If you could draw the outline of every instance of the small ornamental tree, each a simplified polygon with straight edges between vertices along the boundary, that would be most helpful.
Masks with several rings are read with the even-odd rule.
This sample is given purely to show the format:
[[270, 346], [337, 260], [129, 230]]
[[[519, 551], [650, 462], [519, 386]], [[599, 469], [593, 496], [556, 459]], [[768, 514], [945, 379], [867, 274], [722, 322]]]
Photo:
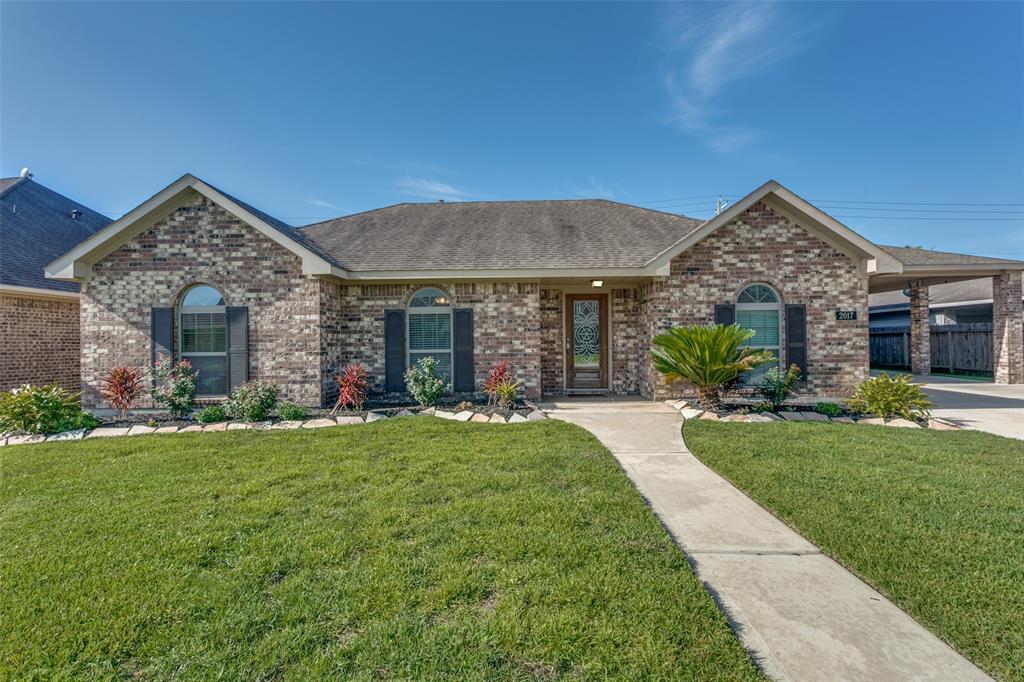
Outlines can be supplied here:
[[339, 388], [339, 395], [336, 403], [332, 410], [331, 414], [337, 414], [343, 407], [348, 410], [361, 410], [366, 399], [368, 387], [368, 373], [362, 364], [352, 364], [345, 367], [340, 374], [334, 376]]
[[196, 380], [198, 373], [191, 365], [189, 361], [184, 359], [176, 364], [170, 356], [161, 354], [158, 359], [153, 371], [156, 383], [152, 391], [152, 397], [156, 402], [166, 406], [173, 417], [180, 419], [185, 419], [189, 417], [195, 405]]
[[405, 380], [408, 391], [417, 402], [424, 407], [432, 405], [443, 396], [446, 391], [450, 391], [452, 386], [437, 375], [436, 360], [430, 356], [425, 356], [414, 366], [409, 368], [405, 373]]
[[794, 386], [801, 376], [798, 365], [791, 364], [784, 373], [777, 366], [769, 369], [763, 377], [762, 383], [755, 388], [764, 400], [765, 407], [773, 411], [777, 411], [791, 394]]
[[128, 412], [135, 401], [142, 395], [144, 388], [144, 374], [141, 369], [123, 366], [111, 368], [107, 375], [99, 379], [102, 394], [106, 400], [116, 412], [119, 418], [123, 419], [127, 418]]
[[484, 390], [488, 397], [488, 405], [494, 405], [498, 400], [498, 386], [502, 384], [508, 380], [512, 380], [512, 375], [511, 368], [508, 361], [501, 360], [496, 362], [492, 365], [484, 382]]
[[250, 422], [262, 421], [268, 419], [271, 411], [276, 407], [278, 390], [275, 384], [256, 380], [252, 380], [236, 388], [225, 405], [225, 411], [228, 416]]

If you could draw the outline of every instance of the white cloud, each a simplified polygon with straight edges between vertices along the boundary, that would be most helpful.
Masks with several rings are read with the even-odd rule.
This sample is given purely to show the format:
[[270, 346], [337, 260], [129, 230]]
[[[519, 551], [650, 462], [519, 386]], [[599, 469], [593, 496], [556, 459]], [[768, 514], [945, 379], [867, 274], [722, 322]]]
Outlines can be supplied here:
[[610, 189], [604, 186], [602, 182], [593, 176], [589, 176], [587, 185], [580, 187], [573, 188], [572, 193], [577, 196], [585, 198], [597, 198], [612, 199], [615, 193]]
[[308, 204], [324, 208], [328, 208], [337, 211], [344, 212], [347, 210], [342, 207], [322, 199], [316, 198], [311, 198], [306, 200]]
[[719, 4], [675, 5], [666, 22], [668, 50], [672, 65], [665, 74], [664, 85], [670, 98], [672, 111], [670, 121], [682, 130], [701, 139], [715, 151], [725, 153], [737, 151], [756, 141], [758, 134], [752, 127], [722, 121], [730, 115], [717, 102], [730, 84], [757, 75], [784, 59], [797, 53], [806, 43], [811, 26], [794, 27], [795, 20], [783, 21], [783, 6], [771, 3], [741, 3]]
[[420, 178], [405, 177], [396, 181], [396, 185], [407, 193], [414, 196], [431, 199], [461, 200], [470, 198], [472, 195], [447, 183]]

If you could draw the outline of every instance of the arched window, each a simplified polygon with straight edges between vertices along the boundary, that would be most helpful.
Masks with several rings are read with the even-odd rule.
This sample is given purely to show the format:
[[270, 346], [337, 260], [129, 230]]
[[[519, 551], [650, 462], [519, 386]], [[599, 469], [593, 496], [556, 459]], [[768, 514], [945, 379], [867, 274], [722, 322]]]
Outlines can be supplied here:
[[452, 308], [450, 298], [442, 291], [435, 288], [425, 288], [416, 292], [410, 300], [407, 315], [408, 332], [407, 337], [408, 367], [412, 367], [422, 358], [431, 356], [435, 359], [438, 373], [450, 382], [452, 375]]
[[223, 396], [227, 394], [227, 328], [225, 302], [220, 292], [211, 286], [200, 284], [187, 289], [178, 307], [179, 359], [188, 360], [198, 372], [196, 395], [204, 397]]
[[[735, 312], [737, 325], [755, 332], [754, 336], [746, 342], [745, 346], [767, 350], [777, 358], [781, 358], [781, 299], [775, 290], [765, 284], [754, 284], [745, 288], [738, 296]], [[765, 373], [773, 366], [779, 366], [777, 362], [763, 365], [748, 373], [745, 377], [746, 384], [760, 384]]]

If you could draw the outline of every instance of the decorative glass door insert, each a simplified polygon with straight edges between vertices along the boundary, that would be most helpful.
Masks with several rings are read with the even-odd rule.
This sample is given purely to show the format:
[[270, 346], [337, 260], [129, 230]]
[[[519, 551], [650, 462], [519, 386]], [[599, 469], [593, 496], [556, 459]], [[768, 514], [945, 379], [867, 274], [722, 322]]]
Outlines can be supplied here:
[[602, 294], [566, 294], [566, 323], [567, 379], [566, 383], [568, 388], [607, 388], [607, 349], [606, 330], [606, 296]]

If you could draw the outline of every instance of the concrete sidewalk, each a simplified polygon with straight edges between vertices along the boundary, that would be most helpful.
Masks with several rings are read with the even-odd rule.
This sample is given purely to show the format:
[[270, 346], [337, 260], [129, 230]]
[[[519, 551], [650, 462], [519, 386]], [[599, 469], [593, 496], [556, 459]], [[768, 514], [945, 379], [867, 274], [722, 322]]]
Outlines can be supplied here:
[[680, 414], [666, 405], [644, 401], [595, 399], [560, 401], [546, 405], [550, 415], [590, 430], [608, 447], [694, 564], [696, 571], [723, 608], [746, 648], [766, 673], [778, 680], [865, 680], [986, 680], [990, 678], [869, 586], [823, 554], [814, 546], [696, 459], [682, 442]]

